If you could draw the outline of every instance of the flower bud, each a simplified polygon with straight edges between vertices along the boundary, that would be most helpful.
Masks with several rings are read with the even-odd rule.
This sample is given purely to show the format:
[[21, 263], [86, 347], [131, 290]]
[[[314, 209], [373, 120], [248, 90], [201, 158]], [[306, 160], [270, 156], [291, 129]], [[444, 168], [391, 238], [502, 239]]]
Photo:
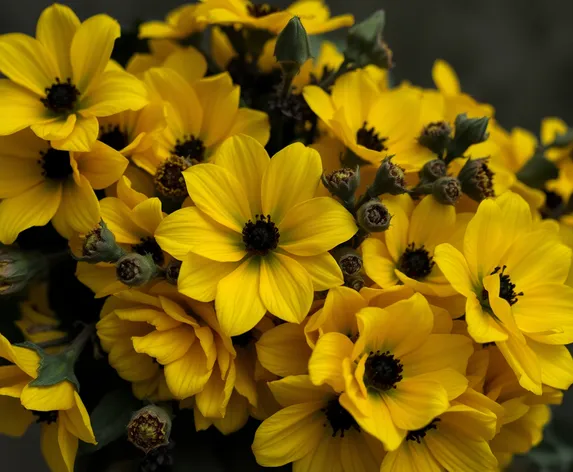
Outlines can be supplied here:
[[489, 136], [487, 129], [489, 121], [489, 117], [475, 118], [468, 118], [466, 113], [462, 113], [456, 116], [455, 123], [454, 146], [458, 155], [454, 157], [459, 157], [472, 145], [484, 142]]
[[289, 20], [289, 21], [282, 31], [278, 35], [274, 51], [274, 55], [284, 72], [288, 74], [296, 75], [301, 67], [308, 59], [312, 58], [310, 47], [309, 39], [305, 29], [301, 22], [299, 17], [295, 16]]
[[358, 292], [364, 287], [365, 283], [363, 278], [359, 275], [355, 275], [353, 276], [345, 277], [345, 281], [344, 285], [348, 287], [353, 289]]
[[335, 258], [342, 271], [345, 276], [352, 276], [359, 273], [361, 271], [363, 264], [362, 258], [357, 251], [350, 247], [340, 247], [331, 252], [334, 258]]
[[157, 276], [158, 269], [151, 255], [142, 255], [135, 253], [129, 253], [117, 261], [116, 266], [116, 276], [119, 281], [131, 287], [136, 287], [144, 285]]
[[487, 158], [473, 159], [469, 158], [459, 173], [458, 178], [461, 183], [461, 187], [463, 192], [475, 201], [480, 202], [486, 198], [495, 196], [493, 185], [493, 180], [494, 174], [489, 168], [487, 164]]
[[386, 231], [390, 225], [391, 216], [386, 206], [376, 199], [372, 199], [363, 204], [358, 210], [357, 217], [359, 225], [367, 232], [379, 232]]
[[399, 166], [391, 162], [392, 156], [383, 159], [377, 171], [372, 185], [371, 194], [380, 195], [387, 193], [393, 195], [399, 195], [407, 192], [404, 170]]
[[165, 270], [165, 276], [167, 281], [173, 285], [177, 285], [179, 275], [182, 262], [174, 259], [170, 261]]
[[360, 184], [360, 173], [358, 165], [355, 170], [348, 168], [344, 168], [336, 170], [328, 174], [322, 174], [322, 181], [323, 184], [331, 194], [339, 198], [343, 201], [348, 201], [352, 199]]
[[429, 149], [439, 156], [442, 156], [450, 141], [451, 132], [452, 132], [450, 125], [444, 121], [439, 121], [437, 122], [433, 122], [424, 127], [418, 139], [419, 144]]
[[46, 273], [48, 268], [46, 259], [40, 252], [27, 252], [13, 247], [0, 245], [0, 295], [7, 295], [16, 293], [23, 289], [35, 278]]
[[114, 235], [107, 227], [103, 219], [96, 228], [86, 235], [82, 247], [81, 256], [74, 256], [75, 259], [91, 263], [106, 262], [115, 262], [125, 254], [125, 251], [116, 243]]
[[358, 67], [364, 67], [370, 64], [386, 69], [392, 68], [392, 53], [383, 39], [383, 32], [385, 21], [385, 14], [383, 10], [378, 10], [365, 20], [355, 25], [349, 29], [347, 39], [347, 47], [344, 53], [346, 60], [353, 63]]
[[455, 205], [459, 199], [462, 193], [461, 185], [458, 179], [453, 177], [445, 176], [435, 181], [432, 185], [432, 194], [439, 203], [446, 205]]
[[441, 159], [435, 159], [428, 162], [424, 165], [419, 173], [420, 181], [426, 183], [431, 183], [442, 177], [446, 175], [447, 167], [445, 162]]
[[129, 441], [147, 454], [153, 450], [168, 444], [171, 430], [171, 419], [168, 413], [163, 409], [154, 405], [149, 405], [135, 412], [130, 421], [127, 427], [127, 436]]

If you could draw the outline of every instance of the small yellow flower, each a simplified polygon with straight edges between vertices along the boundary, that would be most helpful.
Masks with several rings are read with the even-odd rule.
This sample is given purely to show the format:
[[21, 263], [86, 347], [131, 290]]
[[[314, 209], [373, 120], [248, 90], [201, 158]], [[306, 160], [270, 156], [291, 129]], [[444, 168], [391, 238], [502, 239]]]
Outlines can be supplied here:
[[196, 207], [183, 208], [165, 218], [156, 233], [156, 238], [162, 248], [183, 262], [178, 289], [190, 297], [203, 301], [215, 301], [219, 321], [224, 332], [231, 336], [243, 333], [255, 326], [267, 311], [287, 321], [300, 323], [309, 312], [314, 292], [342, 284], [342, 274], [334, 259], [327, 251], [352, 237], [357, 229], [352, 216], [340, 204], [330, 197], [313, 198], [319, 183], [322, 169], [318, 153], [298, 143], [286, 147], [270, 159], [260, 142], [246, 136], [237, 136], [226, 141], [215, 156], [215, 164], [202, 164], [192, 167], [184, 173], [188, 191]]
[[51, 141], [53, 148], [85, 152], [89, 151], [96, 140], [99, 132], [98, 117], [108, 116], [128, 109], [138, 110], [147, 104], [146, 90], [138, 79], [122, 71], [107, 69], [115, 39], [120, 36], [120, 25], [107, 15], [97, 15], [81, 23], [71, 8], [55, 3], [43, 11], [38, 21], [35, 39], [19, 33], [7, 34], [0, 37], [0, 70], [8, 79], [0, 80], [0, 92], [3, 98], [1, 107], [0, 134], [7, 135], [29, 127], [41, 138]]
[[178, 7], [170, 11], [167, 15], [164, 22], [160, 21], [152, 21], [141, 24], [139, 28], [139, 38], [162, 39], [179, 40], [187, 38], [193, 34], [202, 32], [207, 24], [205, 20], [197, 14], [199, 5], [191, 4], [187, 4]]
[[42, 226], [51, 221], [55, 228], [62, 236], [69, 238], [75, 233], [88, 233], [100, 219], [100, 206], [93, 189], [103, 189], [117, 181], [126, 169], [128, 162], [121, 154], [98, 140], [94, 143], [91, 151], [83, 153], [57, 150], [28, 130], [24, 130], [10, 136], [0, 137], [0, 164], [3, 170], [0, 176], [0, 214], [0, 242], [7, 244], [13, 243], [20, 232], [34, 226]]

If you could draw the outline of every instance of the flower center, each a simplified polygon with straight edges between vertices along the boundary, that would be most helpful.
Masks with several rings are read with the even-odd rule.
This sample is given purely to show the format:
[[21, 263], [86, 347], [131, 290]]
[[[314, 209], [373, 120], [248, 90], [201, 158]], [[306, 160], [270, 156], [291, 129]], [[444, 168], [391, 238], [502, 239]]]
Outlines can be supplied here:
[[416, 249], [414, 242], [408, 245], [408, 246], [400, 259], [398, 264], [399, 270], [412, 279], [419, 280], [429, 275], [435, 264], [433, 259], [423, 245]]
[[195, 164], [203, 161], [205, 156], [205, 147], [202, 140], [199, 139], [192, 135], [186, 135], [183, 140], [177, 140], [175, 145], [172, 151], [172, 153], [178, 156], [185, 158]]
[[164, 264], [164, 255], [162, 250], [156, 241], [154, 237], [145, 237], [140, 239], [141, 243], [132, 246], [132, 251], [144, 256], [148, 254], [152, 256], [154, 263], [160, 266]]
[[437, 429], [438, 423], [440, 422], [440, 418], [435, 418], [427, 425], [417, 430], [407, 432], [406, 440], [415, 441], [418, 443], [420, 443], [427, 433], [429, 431], [433, 429]]
[[[500, 284], [499, 297], [506, 300], [510, 305], [514, 305], [518, 301], [517, 297], [525, 295], [523, 292], [515, 292], [516, 285], [511, 282], [510, 276], [504, 273], [506, 266], [505, 264], [502, 268], [498, 266], [492, 271], [490, 275], [499, 274]], [[484, 288], [482, 291], [482, 300], [487, 301], [489, 296], [488, 291]]]
[[[353, 428], [360, 433], [360, 428], [359, 426], [353, 417], [347, 410], [343, 408], [339, 401], [338, 397], [328, 400], [327, 407], [320, 409], [325, 415], [328, 422], [333, 430], [332, 437], [336, 437], [339, 431], [342, 439], [346, 430]], [[326, 428], [327, 423], [323, 424]]]
[[129, 143], [127, 133], [123, 132], [118, 125], [110, 125], [106, 127], [100, 127], [100, 134], [98, 140], [109, 146], [115, 150], [119, 151], [126, 147]]
[[441, 154], [445, 148], [452, 131], [448, 123], [444, 121], [440, 121], [436, 122], [433, 122], [424, 127], [418, 139], [419, 144], [429, 149], [436, 154]]
[[361, 145], [371, 150], [380, 152], [389, 149], [385, 146], [385, 142], [389, 139], [386, 137], [381, 137], [374, 127], [367, 128], [367, 122], [364, 122], [362, 127], [358, 130], [356, 136], [357, 144]]
[[61, 82], [59, 77], [57, 77], [54, 84], [50, 87], [45, 89], [46, 94], [46, 98], [40, 99], [44, 106], [55, 113], [60, 114], [73, 111], [80, 94], [79, 90], [71, 82], [71, 78], [67, 77], [66, 82]]
[[401, 374], [403, 370], [403, 366], [398, 359], [395, 359], [393, 354], [388, 351], [381, 353], [377, 351], [370, 353], [365, 365], [364, 382], [367, 388], [374, 389], [378, 391], [387, 391], [391, 389], [396, 388], [396, 384], [403, 379]]
[[267, 3], [252, 3], [247, 6], [247, 8], [249, 15], [258, 18], [267, 16], [273, 13], [276, 13], [280, 11], [280, 8], [271, 5]]
[[182, 173], [184, 170], [190, 167], [189, 161], [182, 157], [177, 155], [172, 155], [160, 164], [157, 169], [154, 179], [155, 188], [160, 195], [171, 198], [185, 198], [187, 195], [187, 190], [185, 180]]
[[278, 229], [272, 221], [270, 215], [256, 215], [254, 224], [250, 219], [245, 225], [242, 232], [244, 245], [247, 251], [252, 255], [265, 255], [270, 251], [276, 249], [280, 235]]
[[70, 156], [68, 151], [63, 151], [50, 148], [45, 151], [40, 151], [41, 158], [38, 160], [38, 164], [40, 164], [43, 170], [42, 175], [51, 180], [60, 181], [64, 180], [73, 173], [73, 169], [70, 163]]
[[59, 412], [57, 410], [51, 411], [41, 411], [31, 410], [32, 414], [37, 417], [36, 422], [37, 423], [45, 423], [49, 425], [49, 424], [54, 423], [57, 421]]

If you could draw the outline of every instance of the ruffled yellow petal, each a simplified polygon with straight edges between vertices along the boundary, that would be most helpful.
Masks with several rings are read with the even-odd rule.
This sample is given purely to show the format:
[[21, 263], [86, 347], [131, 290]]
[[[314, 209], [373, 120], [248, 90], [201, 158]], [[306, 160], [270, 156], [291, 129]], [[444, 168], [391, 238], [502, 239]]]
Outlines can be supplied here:
[[475, 295], [471, 292], [466, 301], [466, 320], [468, 327], [468, 333], [477, 343], [484, 343], [496, 341], [503, 341], [508, 338], [508, 334], [492, 315], [485, 310]]
[[46, 120], [46, 109], [37, 96], [31, 94], [23, 87], [14, 83], [7, 79], [0, 79], [0, 93], [3, 98], [0, 104], [0, 135], [9, 135], [26, 128], [35, 123]]
[[535, 353], [525, 341], [517, 339], [513, 336], [509, 336], [506, 341], [497, 342], [496, 344], [506, 360], [515, 373], [521, 386], [539, 396], [542, 392], [542, 388], [541, 381], [542, 375], [540, 363]]
[[31, 124], [32, 131], [39, 137], [45, 140], [62, 141], [66, 139], [74, 130], [77, 119], [77, 114], [71, 114], [66, 117], [60, 117], [45, 119]]
[[449, 244], [441, 244], [434, 250], [434, 260], [448, 281], [456, 291], [469, 298], [474, 289], [479, 286], [475, 273], [470, 272], [467, 262], [463, 255], [455, 248]]
[[187, 326], [181, 326], [170, 330], [162, 331], [154, 331], [142, 337], [132, 337], [134, 349], [137, 353], [146, 354], [154, 358], [162, 365], [166, 365], [183, 357], [195, 340], [195, 336], [193, 330]]
[[205, 386], [211, 374], [212, 369], [208, 368], [206, 356], [204, 351], [200, 343], [195, 342], [183, 357], [165, 366], [164, 371], [168, 388], [176, 399], [183, 399], [199, 393]]
[[312, 382], [317, 385], [325, 383], [329, 384], [335, 391], [340, 392], [344, 391], [345, 387], [345, 382], [342, 373], [342, 359], [352, 357], [353, 344], [347, 336], [340, 333], [333, 332], [327, 333], [320, 337], [314, 349], [308, 365], [309, 375]]
[[0, 398], [0, 407], [2, 414], [0, 417], [0, 433], [13, 437], [20, 437], [25, 433], [29, 426], [34, 420], [33, 414], [22, 406], [19, 399], [1, 395]]
[[80, 115], [76, 115], [76, 121], [73, 129], [69, 135], [62, 139], [53, 138], [52, 146], [57, 149], [72, 151], [82, 152], [86, 153], [90, 151], [96, 141], [99, 131], [98, 119], [92, 116], [86, 117]]
[[284, 377], [306, 374], [308, 369], [308, 361], [312, 352], [306, 341], [302, 326], [291, 323], [283, 323], [265, 332], [256, 344], [257, 357], [262, 366], [269, 371], [276, 375]]
[[565, 346], [559, 346], [544, 344], [530, 340], [526, 343], [532, 349], [536, 356], [541, 368], [541, 381], [546, 385], [563, 390], [567, 390], [573, 382], [573, 360], [568, 350]]

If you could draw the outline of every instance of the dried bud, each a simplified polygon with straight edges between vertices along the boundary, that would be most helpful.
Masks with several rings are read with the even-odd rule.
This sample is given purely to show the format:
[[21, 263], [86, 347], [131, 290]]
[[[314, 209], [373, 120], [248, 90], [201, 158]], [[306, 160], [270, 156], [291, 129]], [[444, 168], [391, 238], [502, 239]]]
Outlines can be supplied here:
[[446, 176], [440, 178], [433, 183], [432, 188], [432, 194], [439, 203], [446, 205], [455, 205], [459, 199], [462, 193], [462, 190], [460, 182], [457, 178]]
[[170, 261], [165, 270], [165, 276], [167, 281], [173, 285], [177, 285], [177, 283], [182, 262], [174, 259]]
[[454, 146], [456, 157], [460, 157], [471, 145], [477, 144], [485, 141], [489, 136], [487, 129], [489, 121], [489, 117], [475, 118], [468, 118], [466, 113], [463, 113], [456, 116], [455, 123]]
[[125, 251], [116, 243], [114, 235], [107, 227], [103, 219], [99, 224], [97, 228], [88, 233], [83, 242], [81, 256], [74, 256], [77, 260], [84, 261], [91, 263], [106, 262], [115, 262], [125, 255]]
[[48, 268], [46, 259], [40, 252], [27, 252], [13, 247], [0, 245], [0, 295], [7, 295], [16, 293], [23, 289], [36, 277], [45, 274]]
[[168, 444], [171, 430], [171, 419], [168, 413], [160, 407], [153, 405], [149, 405], [137, 411], [132, 417], [127, 427], [127, 436], [129, 441], [147, 454], [153, 450]]
[[487, 158], [473, 159], [469, 158], [459, 173], [458, 178], [461, 183], [462, 191], [475, 201], [480, 202], [484, 199], [490, 197], [494, 197], [493, 180], [494, 174], [489, 168], [487, 164]]
[[391, 216], [386, 206], [376, 199], [366, 201], [358, 210], [357, 217], [359, 225], [367, 232], [379, 232], [386, 231], [390, 225]]
[[383, 40], [383, 31], [385, 23], [385, 14], [383, 10], [379, 10], [363, 21], [355, 25], [349, 29], [347, 39], [347, 47], [344, 53], [346, 60], [353, 63], [358, 67], [364, 67], [370, 64], [386, 69], [392, 68], [392, 53], [388, 46]]
[[157, 276], [158, 269], [151, 255], [142, 255], [135, 253], [129, 253], [121, 258], [116, 264], [116, 276], [119, 281], [131, 287], [136, 287], [144, 285]]
[[344, 201], [348, 201], [352, 199], [356, 191], [360, 184], [360, 176], [359, 167], [357, 166], [355, 170], [348, 168], [344, 168], [336, 170], [328, 174], [322, 174], [322, 180], [323, 184], [331, 194], [339, 198]]
[[288, 74], [296, 75], [301, 67], [308, 59], [312, 58], [310, 47], [309, 39], [305, 29], [301, 22], [299, 17], [295, 16], [289, 20], [289, 21], [282, 31], [278, 35], [274, 51], [274, 55], [284, 72]]
[[345, 281], [344, 285], [357, 291], [358, 292], [364, 287], [365, 283], [363, 278], [359, 275], [353, 275], [355, 276], [345, 277]]
[[357, 251], [350, 247], [339, 247], [332, 252], [333, 257], [335, 258], [342, 271], [345, 276], [352, 276], [357, 274], [361, 271], [363, 264], [362, 258]]
[[439, 156], [442, 156], [450, 141], [451, 132], [452, 132], [450, 125], [444, 121], [440, 121], [438, 122], [433, 122], [424, 127], [418, 139], [419, 144], [429, 149]]
[[183, 171], [190, 167], [191, 163], [182, 156], [172, 155], [161, 163], [157, 168], [154, 178], [154, 182], [156, 190], [160, 196], [166, 197], [172, 199], [178, 199], [183, 200], [188, 194], [185, 180], [183, 175]]
[[442, 177], [446, 175], [447, 167], [445, 162], [441, 159], [435, 159], [426, 163], [423, 167], [419, 173], [420, 180], [424, 183], [431, 183]]
[[405, 181], [404, 169], [397, 165], [392, 163], [392, 155], [383, 159], [376, 173], [371, 190], [371, 194], [380, 195], [387, 193], [393, 195], [399, 195], [407, 192]]

